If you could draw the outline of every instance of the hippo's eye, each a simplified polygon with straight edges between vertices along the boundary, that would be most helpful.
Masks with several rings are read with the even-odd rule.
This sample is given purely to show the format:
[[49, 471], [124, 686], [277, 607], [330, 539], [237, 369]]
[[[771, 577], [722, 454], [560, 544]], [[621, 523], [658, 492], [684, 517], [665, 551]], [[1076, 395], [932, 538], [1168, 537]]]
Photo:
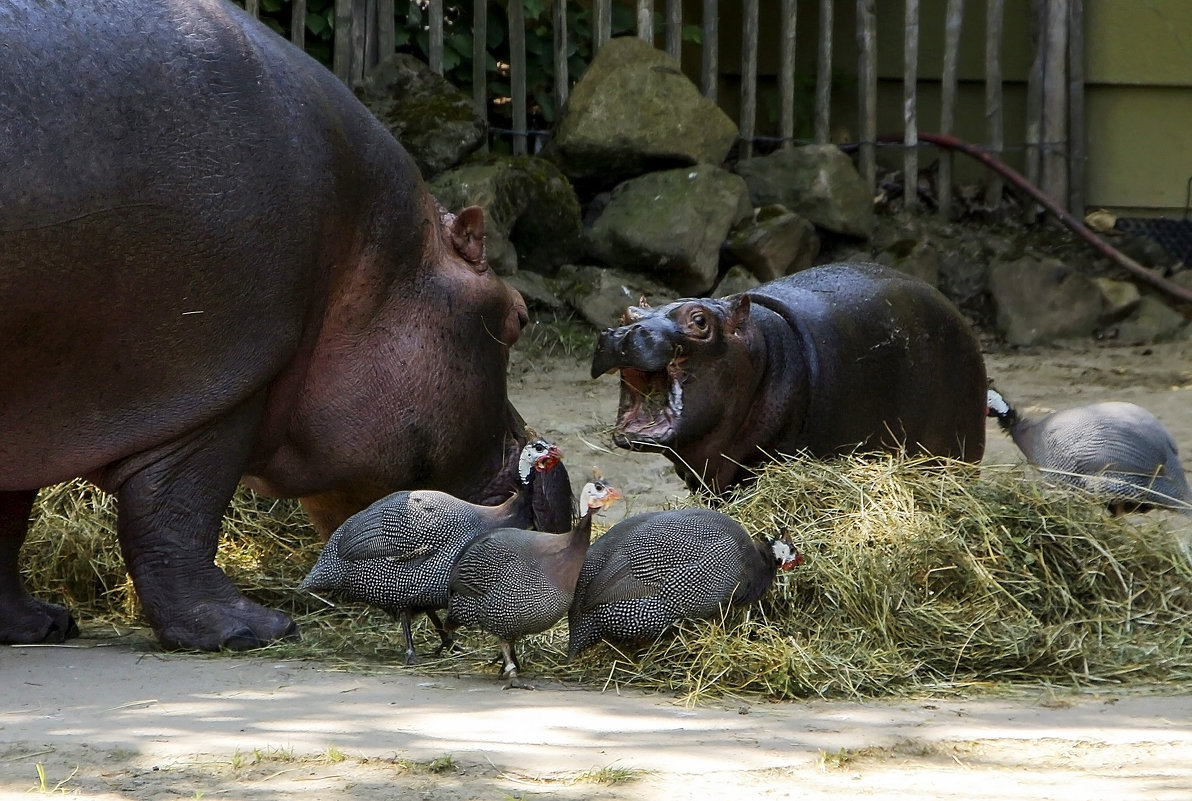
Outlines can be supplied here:
[[709, 329], [709, 324], [707, 316], [705, 312], [701, 310], [696, 310], [689, 316], [689, 322], [692, 328], [698, 333], [706, 333]]

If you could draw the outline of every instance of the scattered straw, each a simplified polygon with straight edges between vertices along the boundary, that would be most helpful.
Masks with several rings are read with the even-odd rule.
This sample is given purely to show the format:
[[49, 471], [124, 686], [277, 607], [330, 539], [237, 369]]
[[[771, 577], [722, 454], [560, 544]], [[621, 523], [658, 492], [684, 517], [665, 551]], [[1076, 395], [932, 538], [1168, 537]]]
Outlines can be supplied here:
[[[808, 562], [781, 576], [761, 603], [713, 621], [686, 621], [675, 634], [639, 652], [598, 645], [567, 665], [565, 624], [523, 641], [519, 649], [528, 674], [591, 684], [682, 692], [690, 696], [757, 693], [775, 698], [865, 696], [962, 690], [1024, 683], [1090, 686], [1192, 681], [1192, 567], [1187, 559], [1187, 520], [1167, 513], [1111, 519], [1096, 500], [1069, 492], [1055, 493], [1018, 467], [970, 466], [881, 457], [821, 462], [806, 460], [775, 465], [721, 507], [758, 536], [789, 529]], [[265, 500], [241, 489], [226, 522], [219, 563], [250, 597], [292, 613], [302, 627], [303, 641], [265, 648], [267, 655], [317, 658], [350, 669], [400, 668], [405, 654], [399, 627], [382, 613], [356, 606], [331, 607], [295, 589], [317, 556], [320, 544], [295, 503]], [[115, 545], [111, 501], [93, 489], [63, 486], [43, 492], [26, 556], [32, 591], [69, 604], [86, 626], [88, 616], [135, 622], [135, 603]], [[477, 672], [494, 676], [495, 640], [469, 631], [461, 654], [425, 659], [416, 669], [428, 673]], [[438, 640], [425, 624], [417, 629], [419, 652], [429, 652]]]

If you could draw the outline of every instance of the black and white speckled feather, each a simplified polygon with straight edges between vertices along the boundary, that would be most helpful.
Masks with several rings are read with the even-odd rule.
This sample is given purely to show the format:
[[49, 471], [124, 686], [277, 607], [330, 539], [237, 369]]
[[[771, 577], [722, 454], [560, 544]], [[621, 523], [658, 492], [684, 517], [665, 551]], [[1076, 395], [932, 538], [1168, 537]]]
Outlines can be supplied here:
[[989, 413], [1010, 436], [1028, 461], [1057, 481], [1102, 496], [1115, 512], [1128, 508], [1168, 507], [1192, 514], [1192, 497], [1174, 438], [1155, 416], [1140, 406], [1123, 402], [1103, 402], [1054, 412], [1035, 418], [1022, 415], [994, 389], [990, 389], [987, 402]]
[[[407, 640], [407, 663], [415, 660], [410, 624], [412, 614], [426, 613], [441, 636], [442, 648], [451, 644], [451, 638], [435, 612], [448, 606], [448, 582], [453, 564], [462, 549], [476, 537], [492, 529], [526, 524], [529, 513], [529, 499], [536, 476], [549, 474], [558, 468], [558, 449], [540, 447], [540, 443], [530, 443], [523, 452], [532, 456], [526, 463], [523, 491], [499, 506], [475, 505], [441, 492], [424, 490], [393, 493], [349, 518], [329, 539], [315, 565], [299, 588], [315, 592], [327, 592], [344, 600], [363, 602], [380, 608], [401, 619]], [[548, 460], [545, 473], [532, 468], [544, 459]]]
[[707, 509], [697, 508], [639, 514], [616, 524], [590, 546], [580, 574], [569, 615], [569, 659], [602, 639], [632, 644], [657, 639], [682, 618], [706, 618], [718, 614], [727, 605], [744, 605], [758, 600], [772, 584], [778, 569], [792, 567], [802, 560], [787, 540], [754, 541], [740, 524], [727, 515]]
[[449, 588], [448, 628], [463, 625], [479, 628], [497, 637], [501, 642], [505, 675], [516, 676], [519, 666], [512, 644], [517, 637], [546, 630], [567, 615], [581, 565], [590, 540], [593, 514], [620, 497], [620, 491], [599, 481], [585, 485], [580, 504], [587, 510], [569, 533], [555, 535], [512, 528], [495, 529], [476, 537], [461, 552], [452, 572]]

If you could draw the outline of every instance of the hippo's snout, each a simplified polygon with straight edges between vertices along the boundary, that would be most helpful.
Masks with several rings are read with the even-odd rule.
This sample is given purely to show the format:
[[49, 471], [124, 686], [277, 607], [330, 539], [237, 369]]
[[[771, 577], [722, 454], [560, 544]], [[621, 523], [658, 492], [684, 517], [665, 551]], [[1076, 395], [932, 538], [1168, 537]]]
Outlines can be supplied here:
[[612, 370], [627, 367], [645, 371], [660, 371], [665, 369], [673, 357], [674, 348], [670, 338], [666, 333], [647, 323], [638, 322], [629, 325], [604, 330], [600, 335], [595, 350], [591, 371], [592, 378], [596, 378]]

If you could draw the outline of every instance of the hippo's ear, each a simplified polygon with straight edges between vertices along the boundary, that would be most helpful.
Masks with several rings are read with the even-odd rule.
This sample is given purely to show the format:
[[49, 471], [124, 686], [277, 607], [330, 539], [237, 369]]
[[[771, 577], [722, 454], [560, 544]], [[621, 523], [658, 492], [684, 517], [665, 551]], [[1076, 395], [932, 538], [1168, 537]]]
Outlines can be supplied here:
[[735, 334], [750, 321], [751, 301], [748, 295], [740, 294], [733, 297], [728, 310], [725, 332], [729, 335]]
[[473, 265], [480, 265], [485, 259], [485, 235], [483, 210], [478, 206], [469, 206], [453, 219], [451, 226], [451, 234], [454, 247], [463, 258]]

